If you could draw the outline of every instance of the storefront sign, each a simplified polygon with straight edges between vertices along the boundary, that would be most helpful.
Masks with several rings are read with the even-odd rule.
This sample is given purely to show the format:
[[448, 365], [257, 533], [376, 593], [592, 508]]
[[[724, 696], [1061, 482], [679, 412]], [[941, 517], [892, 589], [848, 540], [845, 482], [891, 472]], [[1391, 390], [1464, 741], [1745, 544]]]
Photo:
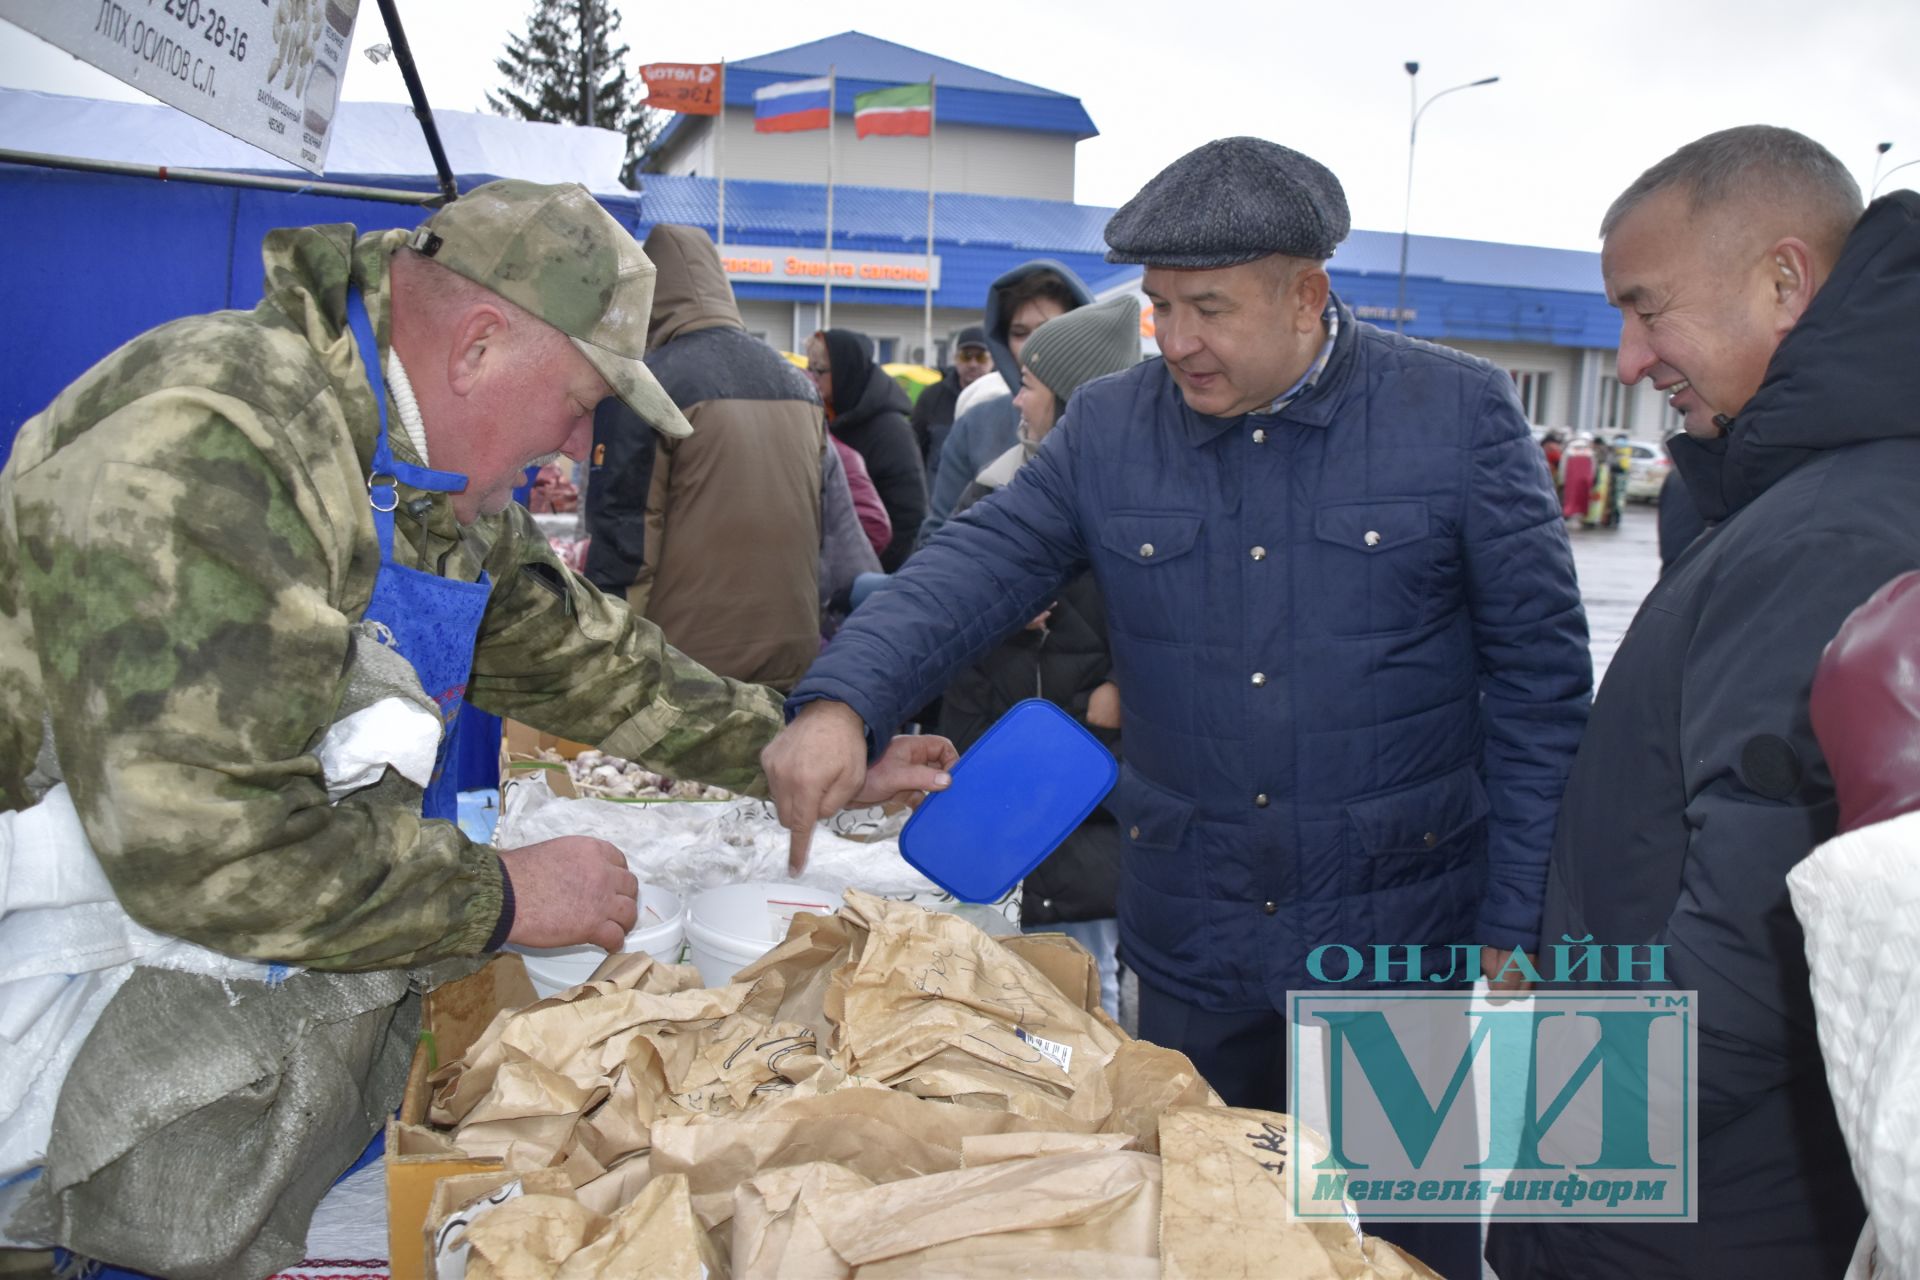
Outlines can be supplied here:
[[[924, 291], [928, 286], [940, 288], [940, 256], [932, 257], [931, 280], [926, 255], [840, 250], [835, 252], [830, 273], [834, 286]], [[729, 280], [735, 283], [825, 284], [829, 276], [824, 250], [742, 245], [728, 244], [721, 258]]]
[[329, 137], [360, 0], [0, 0], [0, 16], [138, 89], [282, 159], [317, 174], [324, 172]]
[[685, 114], [711, 116], [719, 114], [722, 104], [723, 68], [720, 64], [653, 63], [640, 67], [642, 79], [648, 90], [645, 106]]

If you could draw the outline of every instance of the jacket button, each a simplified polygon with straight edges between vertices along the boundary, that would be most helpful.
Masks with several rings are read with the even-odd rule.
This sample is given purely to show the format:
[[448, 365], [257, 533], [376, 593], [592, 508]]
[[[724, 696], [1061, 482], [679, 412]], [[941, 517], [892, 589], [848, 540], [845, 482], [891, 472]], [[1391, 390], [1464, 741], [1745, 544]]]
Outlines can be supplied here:
[[1152, 558], [1155, 553], [1155, 549], [1152, 543], [1143, 543], [1139, 549], [1139, 554], [1144, 558]]
[[1436, 847], [1439, 839], [1437, 833], [1429, 831], [1423, 837], [1423, 843], [1428, 848]]
[[1267, 554], [1266, 549], [1262, 546], [1254, 546], [1250, 551], [1251, 558], [1256, 561], [1264, 560]]
[[1256, 807], [1264, 809], [1269, 805], [1270, 800], [1268, 794], [1264, 793], [1259, 793], [1254, 798], [1254, 803]]
[[1256, 444], [1263, 444], [1266, 439], [1266, 432], [1262, 429], [1256, 428], [1252, 433], [1252, 441]]
[[1257, 687], [1263, 687], [1267, 682], [1267, 678], [1264, 673], [1256, 672], [1251, 677], [1251, 683]]
[[1262, 903], [1262, 909], [1265, 914], [1271, 916], [1277, 914], [1277, 904], [1270, 900]]
[[1382, 540], [1380, 532], [1370, 530], [1364, 536], [1365, 545], [1370, 547], [1377, 546]]
[[1041, 906], [1046, 909], [1051, 909], [1053, 905], [1051, 898], [1043, 898], [1041, 902]]
[[1140, 835], [1140, 828], [1136, 825], [1129, 828], [1129, 839], [1138, 840]]

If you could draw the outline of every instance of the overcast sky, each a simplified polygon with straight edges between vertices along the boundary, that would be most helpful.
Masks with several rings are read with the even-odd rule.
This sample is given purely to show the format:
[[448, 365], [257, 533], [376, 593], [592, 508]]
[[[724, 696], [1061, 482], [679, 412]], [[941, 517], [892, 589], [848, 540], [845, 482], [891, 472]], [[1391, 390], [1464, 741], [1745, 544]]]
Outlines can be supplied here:
[[[1115, 206], [1174, 157], [1211, 138], [1246, 132], [1278, 140], [1325, 161], [1345, 183], [1356, 227], [1399, 231], [1406, 192], [1409, 99], [1405, 60], [1420, 61], [1420, 96], [1493, 74], [1501, 83], [1452, 95], [1421, 119], [1411, 225], [1419, 233], [1589, 249], [1606, 203], [1644, 168], [1687, 140], [1728, 125], [1763, 121], [1803, 130], [1835, 151], [1866, 188], [1879, 141], [1894, 142], [1884, 166], [1920, 159], [1920, 4], [1910, 0], [1648, 0], [1576, 4], [1513, 0], [1362, 0], [1361, 4], [1229, 3], [1224, 0], [995, 0], [892, 6], [728, 0], [658, 6], [617, 0], [635, 61], [741, 60], [853, 28], [1082, 99], [1102, 135], [1078, 147], [1077, 200]], [[484, 110], [484, 93], [499, 82], [492, 62], [533, 8], [531, 0], [402, 0], [400, 10], [434, 106]], [[139, 100], [138, 92], [0, 20], [0, 85]], [[386, 39], [373, 0], [364, 0], [345, 98], [404, 101], [404, 86], [392, 62], [374, 66], [357, 51]], [[1895, 174], [1881, 187], [1920, 186], [1919, 165]]]

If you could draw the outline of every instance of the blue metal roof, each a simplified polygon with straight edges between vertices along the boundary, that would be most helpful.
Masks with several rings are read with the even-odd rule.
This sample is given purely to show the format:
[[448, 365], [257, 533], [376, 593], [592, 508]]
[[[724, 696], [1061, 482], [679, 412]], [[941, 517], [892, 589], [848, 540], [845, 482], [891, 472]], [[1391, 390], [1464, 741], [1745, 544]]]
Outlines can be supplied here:
[[[728, 64], [730, 71], [771, 73], [781, 79], [825, 74], [830, 65], [840, 78], [894, 84], [920, 82], [934, 75], [941, 87], [1077, 101], [1059, 93], [856, 31], [848, 32]], [[729, 92], [729, 101], [750, 101], [750, 96]]]
[[[1409, 238], [1408, 278], [1416, 276], [1473, 283], [1604, 293], [1598, 253], [1418, 235]], [[1388, 232], [1355, 231], [1339, 248], [1329, 266], [1333, 269], [1365, 274], [1398, 275], [1400, 235]]]
[[[1414, 235], [1409, 242], [1408, 308], [1415, 313], [1405, 328], [1413, 336], [1611, 348], [1618, 337], [1618, 315], [1605, 301], [1596, 253]], [[944, 265], [935, 304], [967, 309], [982, 305], [987, 284], [1002, 271], [1034, 257], [1054, 257], [1071, 266], [1096, 294], [1136, 280], [1141, 268], [1107, 265], [1102, 231], [1113, 210], [1054, 201], [951, 193], [936, 199], [935, 247]], [[726, 185], [729, 242], [816, 248], [823, 243], [826, 189], [821, 185], [731, 181]], [[835, 246], [844, 249], [917, 253], [925, 248], [925, 194], [911, 189], [835, 186]], [[1337, 292], [1364, 315], [1391, 316], [1398, 294], [1399, 235], [1355, 230], [1328, 265]], [[631, 222], [639, 236], [658, 221], [697, 225], [712, 231], [716, 224], [717, 184], [708, 177], [648, 175]], [[807, 300], [820, 296], [819, 286], [736, 283], [741, 297]], [[918, 293], [835, 286], [835, 298], [891, 305], [920, 305]]]
[[[1438, 237], [1414, 236], [1409, 237], [1406, 306], [1415, 313], [1405, 331], [1417, 337], [1546, 343], [1550, 345], [1610, 349], [1618, 343], [1619, 314], [1606, 302], [1598, 253]], [[1327, 264], [1337, 290], [1350, 305], [1376, 308], [1389, 317], [1398, 303], [1400, 236], [1394, 233], [1355, 231]]]
[[[831, 68], [836, 78], [834, 106], [837, 115], [852, 116], [855, 95], [886, 87], [935, 80], [937, 122], [1063, 134], [1082, 141], [1099, 133], [1079, 99], [855, 31], [849, 32], [728, 64], [724, 96], [728, 105], [751, 107], [755, 90], [783, 81], [826, 75]], [[696, 117], [676, 116], [657, 143], [662, 149]]]

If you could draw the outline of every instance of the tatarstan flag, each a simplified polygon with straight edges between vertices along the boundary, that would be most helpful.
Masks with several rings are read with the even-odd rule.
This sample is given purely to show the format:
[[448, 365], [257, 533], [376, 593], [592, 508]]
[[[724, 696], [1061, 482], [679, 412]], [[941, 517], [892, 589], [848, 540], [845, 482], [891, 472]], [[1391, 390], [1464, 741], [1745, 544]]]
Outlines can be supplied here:
[[888, 136], [929, 136], [932, 126], [932, 83], [925, 83], [891, 87], [857, 95], [855, 101], [856, 137], [863, 138], [871, 135]]

